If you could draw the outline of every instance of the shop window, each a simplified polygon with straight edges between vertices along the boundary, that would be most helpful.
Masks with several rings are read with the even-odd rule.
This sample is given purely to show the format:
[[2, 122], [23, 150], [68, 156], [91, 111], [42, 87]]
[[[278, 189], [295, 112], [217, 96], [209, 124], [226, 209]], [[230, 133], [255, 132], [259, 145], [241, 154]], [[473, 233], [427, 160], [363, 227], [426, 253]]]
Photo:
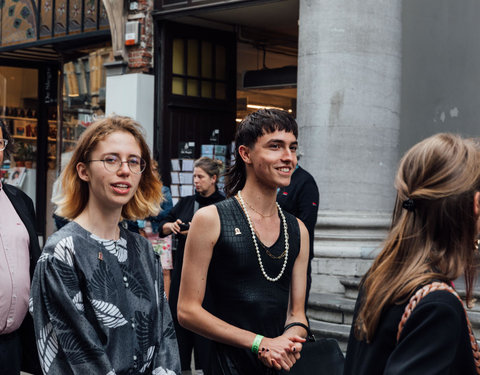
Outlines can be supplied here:
[[173, 62], [172, 66], [173, 74], [176, 74], [183, 75], [185, 71], [184, 68], [184, 40], [180, 39], [175, 39], [173, 43]]
[[199, 84], [198, 86], [199, 81], [197, 80], [189, 79], [187, 82], [187, 95], [190, 96], [198, 96], [198, 94]]
[[187, 58], [188, 74], [189, 76], [198, 77], [199, 55], [199, 41], [190, 39], [189, 41], [188, 39], [188, 51]]
[[215, 53], [216, 61], [216, 67], [215, 71], [217, 80], [225, 80], [226, 76], [226, 66], [225, 47], [218, 45], [216, 47], [216, 55]]
[[202, 83], [202, 97], [211, 98], [213, 95], [213, 91], [212, 82], [205, 81], [203, 82]]
[[64, 75], [63, 98], [63, 117], [60, 140], [61, 150], [60, 154], [62, 166], [68, 160], [80, 136], [86, 128], [95, 118], [104, 116], [105, 110], [105, 97], [106, 77], [104, 63], [113, 61], [113, 54], [111, 48], [103, 48], [94, 51], [82, 57], [64, 64], [63, 75]]
[[173, 77], [172, 82], [172, 93], [178, 95], [185, 95], [185, 88], [184, 90], [185, 85], [184, 82], [186, 81], [182, 78], [178, 77]]
[[[38, 71], [34, 69], [0, 66], [0, 118], [6, 125], [14, 141], [14, 151], [9, 160], [5, 159], [0, 167], [0, 177], [3, 181], [14, 185], [20, 188], [28, 194], [35, 203], [36, 195], [36, 183], [37, 173], [36, 168], [37, 154], [38, 114]], [[56, 139], [48, 138], [49, 145], [55, 146]]]
[[213, 67], [212, 62], [212, 56], [213, 58], [212, 49], [212, 43], [210, 42], [202, 41], [202, 77], [205, 78], [212, 78]]
[[188, 39], [176, 38], [173, 40], [172, 57], [172, 85], [171, 90], [172, 94], [193, 97], [197, 97], [213, 99], [226, 100], [226, 48], [222, 45], [197, 39]]

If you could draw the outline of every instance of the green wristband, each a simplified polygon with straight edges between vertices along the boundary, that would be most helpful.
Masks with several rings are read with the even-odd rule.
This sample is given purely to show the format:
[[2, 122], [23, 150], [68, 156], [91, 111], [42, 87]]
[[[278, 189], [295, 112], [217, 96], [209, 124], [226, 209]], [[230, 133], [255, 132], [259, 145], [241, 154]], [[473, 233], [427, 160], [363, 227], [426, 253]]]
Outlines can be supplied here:
[[261, 342], [264, 337], [265, 336], [259, 335], [257, 334], [254, 340], [252, 345], [251, 350], [254, 354], [258, 354], [259, 348]]

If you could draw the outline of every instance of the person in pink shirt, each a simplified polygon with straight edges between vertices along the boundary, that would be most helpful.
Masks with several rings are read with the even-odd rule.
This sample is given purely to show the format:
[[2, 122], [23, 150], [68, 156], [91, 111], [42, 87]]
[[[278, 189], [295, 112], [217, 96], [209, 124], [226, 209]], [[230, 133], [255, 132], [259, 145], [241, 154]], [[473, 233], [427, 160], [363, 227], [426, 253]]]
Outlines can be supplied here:
[[[37, 260], [41, 252], [35, 227], [35, 214], [32, 200], [23, 192], [14, 186], [0, 183], [0, 326], [0, 367], [2, 375], [18, 375], [22, 370], [35, 374], [41, 374], [35, 342], [32, 317], [27, 313], [29, 300], [30, 283]], [[2, 165], [4, 158], [8, 158], [13, 148], [13, 141], [4, 122], [0, 121], [0, 165]]]

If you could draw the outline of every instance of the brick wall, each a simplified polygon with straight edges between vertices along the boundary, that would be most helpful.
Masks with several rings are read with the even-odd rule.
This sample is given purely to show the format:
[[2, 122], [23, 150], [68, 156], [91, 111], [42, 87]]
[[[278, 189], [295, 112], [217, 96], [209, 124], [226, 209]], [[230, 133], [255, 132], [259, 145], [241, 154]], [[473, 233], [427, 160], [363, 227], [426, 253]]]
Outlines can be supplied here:
[[128, 17], [128, 21], [138, 21], [140, 24], [140, 34], [139, 43], [134, 46], [127, 46], [126, 48], [128, 55], [128, 66], [129, 72], [140, 72], [147, 73], [152, 72], [153, 66], [153, 19], [151, 14], [153, 9], [153, 0], [137, 0], [138, 10], [129, 10]]

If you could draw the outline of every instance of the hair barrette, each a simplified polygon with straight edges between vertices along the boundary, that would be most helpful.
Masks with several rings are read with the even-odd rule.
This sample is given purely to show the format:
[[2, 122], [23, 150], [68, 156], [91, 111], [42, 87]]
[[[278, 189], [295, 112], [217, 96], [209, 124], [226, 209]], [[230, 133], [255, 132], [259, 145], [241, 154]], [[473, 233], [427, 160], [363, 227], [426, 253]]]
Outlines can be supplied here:
[[412, 212], [413, 211], [415, 210], [415, 203], [413, 199], [409, 198], [405, 200], [404, 200], [402, 204], [402, 207], [408, 211]]

